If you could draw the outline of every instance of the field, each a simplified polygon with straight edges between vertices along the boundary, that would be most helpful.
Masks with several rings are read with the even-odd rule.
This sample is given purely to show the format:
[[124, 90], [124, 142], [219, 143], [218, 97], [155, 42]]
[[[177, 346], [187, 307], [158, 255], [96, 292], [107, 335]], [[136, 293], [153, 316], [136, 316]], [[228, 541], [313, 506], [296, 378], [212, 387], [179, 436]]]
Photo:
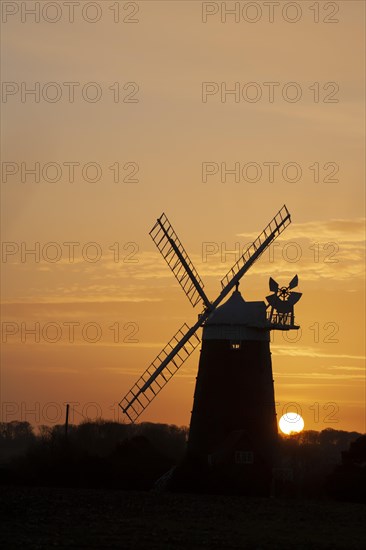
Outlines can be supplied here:
[[233, 549], [308, 549], [366, 549], [365, 506], [361, 504], [283, 499], [264, 499], [235, 496], [200, 495], [77, 489], [17, 488], [1, 487], [0, 510], [2, 521], [0, 544], [3, 549], [21, 548], [34, 549], [67, 548], [105, 548], [163, 550], [188, 549], [226, 550]]

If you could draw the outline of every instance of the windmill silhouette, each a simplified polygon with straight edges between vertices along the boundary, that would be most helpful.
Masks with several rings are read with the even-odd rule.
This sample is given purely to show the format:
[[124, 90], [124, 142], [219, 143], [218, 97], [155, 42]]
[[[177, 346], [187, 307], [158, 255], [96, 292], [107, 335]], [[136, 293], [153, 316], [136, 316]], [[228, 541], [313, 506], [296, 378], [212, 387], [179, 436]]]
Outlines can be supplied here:
[[[270, 457], [277, 434], [277, 428], [270, 346], [270, 331], [299, 329], [295, 324], [294, 305], [301, 297], [301, 293], [291, 291], [299, 283], [296, 275], [287, 287], [280, 287], [271, 277], [269, 286], [273, 294], [267, 296], [268, 306], [263, 302], [245, 302], [238, 289], [240, 280], [254, 263], [292, 221], [285, 204], [221, 281], [222, 291], [212, 303], [206, 296], [203, 283], [165, 214], [159, 218], [150, 233], [151, 237], [172, 271], [193, 306], [203, 303], [203, 311], [199, 314], [197, 322], [190, 328], [186, 323], [180, 328], [121, 401], [119, 405], [129, 420], [134, 423], [151, 402], [168, 382], [201, 342], [196, 332], [203, 326], [202, 346], [188, 440], [187, 455], [191, 462], [219, 469], [225, 464], [248, 465], [247, 474], [240, 477], [247, 486], [249, 479], [264, 479], [271, 467]], [[233, 293], [225, 303], [220, 305], [233, 289]]]

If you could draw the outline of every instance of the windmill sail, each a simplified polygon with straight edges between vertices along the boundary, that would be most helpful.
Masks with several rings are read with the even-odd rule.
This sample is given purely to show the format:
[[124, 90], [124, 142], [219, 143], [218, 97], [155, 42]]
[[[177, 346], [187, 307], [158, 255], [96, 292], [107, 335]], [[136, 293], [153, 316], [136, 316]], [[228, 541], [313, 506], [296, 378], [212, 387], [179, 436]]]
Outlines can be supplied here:
[[277, 236], [281, 234], [284, 230], [291, 222], [290, 215], [285, 205], [284, 205], [253, 243], [247, 248], [243, 254], [221, 281], [222, 288], [227, 290], [226, 294], [233, 287], [273, 241]]
[[[205, 306], [204, 311], [200, 314], [197, 323], [190, 328], [185, 323], [163, 349], [119, 404], [123, 412], [132, 422], [136, 420], [201, 342], [195, 332], [200, 328], [237, 282], [271, 243], [291, 222], [290, 215], [287, 209], [284, 205], [254, 242], [247, 250], [222, 281], [223, 289], [214, 302], [209, 301], [203, 289], [203, 284], [165, 214], [159, 218], [150, 233], [153, 240], [188, 297], [194, 307], [201, 299]], [[271, 290], [275, 292], [279, 287], [273, 279]], [[294, 278], [290, 284], [296, 286], [298, 279]]]
[[195, 334], [196, 330], [196, 325], [190, 329], [187, 324], [184, 324], [173, 337], [154, 360], [119, 404], [124, 414], [126, 414], [133, 423], [167, 383], [200, 343], [199, 337]]
[[207, 308], [211, 305], [203, 289], [204, 285], [188, 256], [184, 248], [164, 212], [150, 232], [151, 237], [172, 271], [191, 303], [194, 307], [201, 299]]

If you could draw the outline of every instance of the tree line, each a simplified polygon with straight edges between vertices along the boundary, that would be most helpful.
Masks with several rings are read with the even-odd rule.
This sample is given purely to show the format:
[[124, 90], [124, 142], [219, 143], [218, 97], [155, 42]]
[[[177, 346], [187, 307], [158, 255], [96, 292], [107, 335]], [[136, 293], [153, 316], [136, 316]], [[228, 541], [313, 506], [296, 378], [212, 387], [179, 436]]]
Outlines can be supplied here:
[[[0, 424], [0, 484], [76, 487], [93, 487], [115, 489], [147, 490], [154, 487], [155, 482], [184, 459], [188, 432], [186, 427], [154, 423], [128, 424], [101, 420], [84, 422], [78, 425], [70, 425], [66, 435], [64, 426], [40, 426], [37, 434], [28, 422], [14, 421]], [[310, 430], [289, 436], [280, 436], [277, 450], [276, 467], [274, 471], [276, 495], [281, 496], [303, 498], [331, 498], [355, 501], [365, 501], [366, 489], [366, 435], [328, 428], [319, 432]]]

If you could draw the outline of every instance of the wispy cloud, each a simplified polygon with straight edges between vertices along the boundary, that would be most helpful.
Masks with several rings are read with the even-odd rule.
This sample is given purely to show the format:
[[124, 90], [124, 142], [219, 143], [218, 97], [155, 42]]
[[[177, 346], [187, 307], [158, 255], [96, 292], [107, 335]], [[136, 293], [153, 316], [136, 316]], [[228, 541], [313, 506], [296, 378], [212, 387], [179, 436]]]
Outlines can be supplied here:
[[[138, 254], [136, 263], [116, 262], [112, 253], [106, 254], [102, 261], [92, 264], [86, 262], [81, 258], [76, 258], [73, 264], [63, 261], [49, 265], [31, 263], [27, 264], [8, 263], [7, 268], [8, 276], [7, 291], [4, 296], [4, 301], [39, 302], [64, 302], [68, 301], [81, 302], [87, 301], [158, 302], [164, 299], [167, 289], [176, 289], [178, 284], [166, 263], [158, 251], [141, 250]], [[335, 219], [292, 224], [290, 238], [276, 241], [273, 248], [267, 250], [246, 277], [264, 277], [268, 278], [269, 274], [286, 282], [299, 272], [300, 282], [315, 281], [319, 284], [332, 280], [336, 283], [352, 280], [353, 287], [362, 285], [364, 274], [365, 218]], [[219, 289], [219, 282], [237, 260], [247, 244], [251, 243], [258, 235], [254, 231], [237, 235], [237, 249], [230, 253], [230, 244], [215, 242], [216, 250], [214, 254], [206, 255], [206, 243], [202, 243], [200, 253], [189, 254], [200, 275], [207, 284]], [[25, 284], [25, 281], [34, 281], [37, 276], [37, 284]]]
[[365, 379], [363, 376], [350, 374], [340, 374], [316, 372], [311, 372], [307, 373], [301, 372], [303, 373], [290, 373], [292, 374], [284, 373], [277, 373], [275, 378], [288, 378], [290, 379], [299, 378], [303, 380], [313, 379], [322, 380], [320, 379], [327, 380], [343, 380], [364, 381]]
[[273, 355], [295, 357], [325, 358], [349, 359], [365, 361], [366, 357], [361, 355], [343, 354], [338, 354], [328, 353], [322, 350], [318, 350], [310, 346], [303, 346], [289, 347], [281, 346], [274, 344], [271, 347]]

